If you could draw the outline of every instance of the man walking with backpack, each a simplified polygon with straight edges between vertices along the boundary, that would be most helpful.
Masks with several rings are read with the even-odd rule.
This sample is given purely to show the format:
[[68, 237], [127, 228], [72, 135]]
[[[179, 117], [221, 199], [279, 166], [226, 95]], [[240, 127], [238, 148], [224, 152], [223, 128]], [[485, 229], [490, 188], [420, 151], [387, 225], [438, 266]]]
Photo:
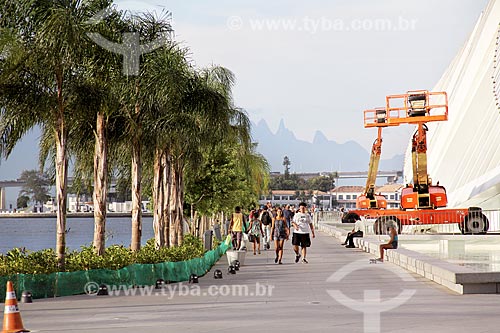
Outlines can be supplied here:
[[264, 206], [262, 212], [260, 216], [260, 221], [262, 222], [264, 235], [263, 233], [263, 246], [266, 250], [270, 248], [270, 240], [271, 232], [272, 218], [267, 206]]

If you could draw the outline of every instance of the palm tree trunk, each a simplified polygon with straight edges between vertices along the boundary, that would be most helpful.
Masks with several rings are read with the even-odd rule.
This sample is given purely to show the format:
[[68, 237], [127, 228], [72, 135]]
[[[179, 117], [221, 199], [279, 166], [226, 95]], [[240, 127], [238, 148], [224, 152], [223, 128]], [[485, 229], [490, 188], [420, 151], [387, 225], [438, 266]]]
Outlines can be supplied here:
[[107, 171], [107, 147], [106, 120], [103, 113], [99, 112], [97, 115], [96, 128], [96, 132], [94, 158], [94, 191], [93, 195], [94, 207], [94, 241], [93, 239], [94, 250], [97, 255], [103, 255], [105, 250], [105, 235], [106, 211]]
[[80, 200], [79, 198], [80, 194], [80, 190], [77, 190], [76, 197], [76, 212], [79, 212], [80, 210]]
[[176, 205], [177, 200], [176, 199], [177, 192], [176, 191], [176, 182], [174, 162], [171, 164], [170, 171], [171, 175], [170, 176], [170, 181], [171, 193], [169, 199], [169, 207], [170, 229], [170, 234], [171, 246], [178, 246], [178, 235], [176, 229], [176, 222], [177, 218]]
[[171, 173], [172, 171], [172, 183], [171, 187], [172, 191], [170, 199], [170, 212], [172, 227], [172, 233], [171, 237], [173, 246], [181, 246], [183, 239], [183, 186], [182, 167], [182, 163], [180, 159], [176, 159], [172, 164]]
[[198, 233], [198, 237], [202, 237], [205, 231], [205, 222], [207, 218], [206, 215], [202, 215], [198, 222], [198, 228], [199, 232]]
[[184, 197], [184, 179], [182, 169], [184, 169], [179, 166], [176, 174], [177, 178], [177, 193], [178, 191], [177, 198], [177, 228], [176, 228], [178, 235], [177, 234], [178, 242], [178, 246], [182, 245], [184, 238], [184, 217], [183, 213]]
[[171, 160], [169, 155], [165, 152], [162, 157], [163, 176], [162, 183], [164, 195], [162, 204], [163, 206], [164, 221], [165, 221], [163, 232], [165, 241], [165, 247], [170, 247], [171, 245], [170, 234], [171, 218], [169, 213], [171, 190], [171, 169], [170, 162]]
[[141, 166], [141, 143], [139, 137], [137, 137], [133, 140], [132, 151], [131, 175], [132, 179], [132, 228], [131, 251], [139, 251], [141, 243], [142, 225], [142, 213], [141, 190], [142, 167]]
[[65, 241], [66, 219], [67, 170], [68, 164], [66, 152], [67, 130], [65, 126], [64, 115], [64, 110], [62, 94], [62, 71], [60, 71], [56, 77], [58, 92], [58, 108], [56, 132], [55, 131], [56, 141], [56, 159], [55, 163], [56, 171], [56, 187], [57, 209], [56, 232], [56, 246], [57, 260], [59, 269], [64, 270], [65, 264], [65, 253], [66, 245]]
[[155, 245], [156, 249], [158, 249], [165, 246], [165, 236], [164, 232], [165, 226], [164, 201], [165, 199], [163, 181], [164, 169], [162, 165], [162, 161], [163, 155], [162, 151], [158, 148], [155, 149], [154, 163], [153, 188], [152, 186], [153, 202], [153, 221], [155, 241]]

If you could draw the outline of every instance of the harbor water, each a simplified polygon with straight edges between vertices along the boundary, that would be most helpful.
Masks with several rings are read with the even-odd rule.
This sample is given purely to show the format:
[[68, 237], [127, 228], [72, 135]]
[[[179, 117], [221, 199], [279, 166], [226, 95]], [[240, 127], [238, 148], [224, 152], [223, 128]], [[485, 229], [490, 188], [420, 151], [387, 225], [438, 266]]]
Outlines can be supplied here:
[[[56, 241], [56, 217], [32, 218], [15, 218], [4, 218], [0, 219], [0, 253], [4, 254], [8, 251], [16, 247], [25, 248], [31, 251], [36, 251], [49, 248], [55, 249]], [[66, 222], [66, 245], [69, 250], [78, 250], [82, 246], [91, 245], [93, 240], [94, 222], [93, 217], [69, 217]], [[106, 247], [115, 244], [129, 246], [131, 241], [131, 217], [108, 217], [106, 220]], [[152, 222], [152, 217], [143, 217], [142, 222], [142, 244], [145, 244], [147, 240], [154, 237]]]

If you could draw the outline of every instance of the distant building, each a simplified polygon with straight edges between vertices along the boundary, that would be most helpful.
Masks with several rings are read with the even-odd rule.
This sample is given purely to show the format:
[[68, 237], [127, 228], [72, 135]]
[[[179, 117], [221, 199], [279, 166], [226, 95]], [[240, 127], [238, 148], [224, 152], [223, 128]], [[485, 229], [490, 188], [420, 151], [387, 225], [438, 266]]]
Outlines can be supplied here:
[[[356, 208], [356, 199], [364, 191], [365, 187], [363, 186], [341, 186], [328, 192], [316, 191], [305, 191], [306, 194], [310, 194], [311, 198], [307, 200], [308, 204], [317, 206], [324, 209], [333, 209], [343, 207], [347, 209], [352, 209]], [[297, 196], [297, 190], [273, 190], [270, 194], [261, 196], [259, 202], [260, 205], [265, 205], [268, 201], [273, 205], [298, 205], [301, 200]], [[403, 187], [403, 184], [387, 184], [376, 188], [376, 193], [380, 193], [387, 198], [387, 208], [400, 208], [400, 192]]]
[[296, 192], [298, 191], [292, 190], [275, 190], [270, 192], [271, 194], [261, 196], [259, 202], [261, 206], [267, 204], [265, 203], [270, 202], [274, 205], [284, 205], [288, 204], [293, 205], [299, 205], [300, 201], [297, 197]]

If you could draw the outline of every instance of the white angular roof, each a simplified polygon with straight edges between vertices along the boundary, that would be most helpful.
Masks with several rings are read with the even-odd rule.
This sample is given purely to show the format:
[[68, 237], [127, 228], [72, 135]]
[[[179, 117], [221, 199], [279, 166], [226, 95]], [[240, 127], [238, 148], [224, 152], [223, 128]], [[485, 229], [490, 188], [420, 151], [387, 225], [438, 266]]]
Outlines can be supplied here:
[[[477, 206], [487, 209], [500, 208], [500, 113], [498, 97], [500, 93], [500, 60], [499, 40], [500, 30], [499, 20], [500, 16], [500, 0], [490, 0], [478, 21], [468, 40], [432, 91], [447, 91], [449, 99], [449, 118], [447, 122], [428, 123], [428, 171], [435, 184], [438, 180], [447, 190], [449, 207], [462, 207]], [[405, 163], [404, 178], [406, 183], [411, 182], [411, 158], [408, 150]]]

